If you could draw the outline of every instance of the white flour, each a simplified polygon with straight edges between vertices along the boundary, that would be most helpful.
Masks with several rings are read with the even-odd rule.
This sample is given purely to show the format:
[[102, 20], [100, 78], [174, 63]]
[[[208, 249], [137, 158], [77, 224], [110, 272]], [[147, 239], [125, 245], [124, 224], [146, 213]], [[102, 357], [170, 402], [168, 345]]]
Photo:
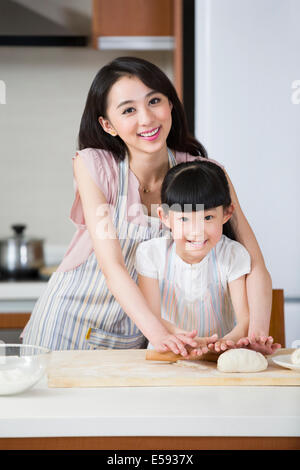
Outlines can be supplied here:
[[21, 392], [35, 384], [41, 377], [44, 373], [40, 370], [36, 371], [36, 372], [29, 375], [25, 372], [20, 369], [16, 369], [4, 370], [0, 371], [0, 395], [13, 394]]

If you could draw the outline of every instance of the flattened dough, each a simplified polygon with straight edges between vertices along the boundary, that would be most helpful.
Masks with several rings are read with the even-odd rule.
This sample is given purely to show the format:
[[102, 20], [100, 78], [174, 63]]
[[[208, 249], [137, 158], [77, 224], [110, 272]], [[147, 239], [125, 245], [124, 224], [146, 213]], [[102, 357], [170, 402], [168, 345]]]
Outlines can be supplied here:
[[199, 363], [201, 361], [193, 360], [179, 360], [174, 364], [181, 366], [189, 368], [192, 368], [200, 370], [204, 370], [208, 369], [208, 367], [204, 365]]
[[268, 361], [261, 353], [251, 350], [241, 348], [239, 349], [230, 349], [221, 354], [218, 359], [217, 364], [217, 369], [222, 372], [240, 372], [242, 373], [264, 371], [268, 366]]
[[300, 365], [300, 348], [298, 348], [294, 351], [293, 352], [291, 356], [291, 362], [294, 364]]

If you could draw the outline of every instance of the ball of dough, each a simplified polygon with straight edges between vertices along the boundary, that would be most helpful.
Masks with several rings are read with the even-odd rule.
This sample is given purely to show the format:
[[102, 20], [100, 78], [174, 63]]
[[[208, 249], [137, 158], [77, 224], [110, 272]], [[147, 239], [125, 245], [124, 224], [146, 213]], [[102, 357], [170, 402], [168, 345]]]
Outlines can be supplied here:
[[265, 370], [268, 366], [268, 362], [266, 358], [260, 353], [255, 351], [241, 348], [242, 349], [230, 349], [221, 354], [218, 359], [217, 363], [217, 367], [219, 371], [224, 372], [256, 372]]
[[294, 364], [300, 365], [300, 348], [298, 348], [292, 353], [291, 358], [291, 362]]

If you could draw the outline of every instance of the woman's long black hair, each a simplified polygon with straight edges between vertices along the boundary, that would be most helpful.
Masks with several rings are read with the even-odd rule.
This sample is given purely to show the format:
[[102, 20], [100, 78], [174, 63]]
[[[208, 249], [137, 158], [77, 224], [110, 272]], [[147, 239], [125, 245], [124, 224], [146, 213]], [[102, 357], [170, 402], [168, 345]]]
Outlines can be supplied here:
[[120, 137], [113, 137], [104, 131], [98, 121], [99, 116], [106, 117], [107, 105], [107, 97], [110, 90], [114, 83], [123, 76], [136, 76], [149, 88], [165, 95], [173, 105], [172, 110], [172, 126], [167, 139], [167, 144], [170, 149], [186, 152], [194, 156], [208, 157], [204, 146], [193, 137], [189, 132], [185, 113], [176, 91], [172, 83], [162, 70], [155, 65], [143, 59], [134, 57], [119, 57], [114, 60], [99, 70], [93, 81], [88, 94], [80, 125], [78, 140], [78, 146], [80, 150], [88, 147], [108, 150], [112, 152], [114, 157], [117, 161], [125, 159], [126, 145]]
[[[230, 188], [224, 171], [219, 165], [207, 160], [193, 160], [195, 161], [184, 162], [174, 166], [168, 171], [163, 181], [161, 191], [161, 202], [165, 211], [169, 209], [182, 212], [187, 211], [196, 211], [201, 209], [200, 204], [204, 204], [204, 210], [206, 210], [221, 206], [225, 209], [229, 207], [231, 203]], [[223, 226], [223, 234], [232, 239], [237, 240], [230, 219]]]

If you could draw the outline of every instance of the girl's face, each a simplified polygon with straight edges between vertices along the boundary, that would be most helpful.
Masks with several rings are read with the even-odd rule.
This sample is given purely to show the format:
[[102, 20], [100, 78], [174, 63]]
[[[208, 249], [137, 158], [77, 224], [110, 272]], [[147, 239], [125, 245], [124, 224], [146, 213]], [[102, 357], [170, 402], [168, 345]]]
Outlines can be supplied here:
[[172, 109], [172, 105], [166, 96], [147, 87], [141, 80], [134, 76], [123, 76], [114, 84], [108, 94], [107, 101], [107, 118], [100, 117], [99, 122], [105, 131], [114, 136], [118, 135], [125, 143], [131, 155], [136, 152], [141, 153], [151, 153], [166, 149], [166, 140], [171, 128], [172, 122], [171, 113]]
[[208, 210], [189, 212], [179, 212], [170, 210], [168, 215], [164, 214], [162, 207], [158, 208], [158, 214], [164, 223], [171, 229], [174, 240], [176, 244], [176, 253], [185, 261], [191, 264], [200, 262], [218, 242], [221, 238], [223, 230], [223, 224], [229, 220], [233, 212], [233, 205], [225, 210], [220, 206]]

